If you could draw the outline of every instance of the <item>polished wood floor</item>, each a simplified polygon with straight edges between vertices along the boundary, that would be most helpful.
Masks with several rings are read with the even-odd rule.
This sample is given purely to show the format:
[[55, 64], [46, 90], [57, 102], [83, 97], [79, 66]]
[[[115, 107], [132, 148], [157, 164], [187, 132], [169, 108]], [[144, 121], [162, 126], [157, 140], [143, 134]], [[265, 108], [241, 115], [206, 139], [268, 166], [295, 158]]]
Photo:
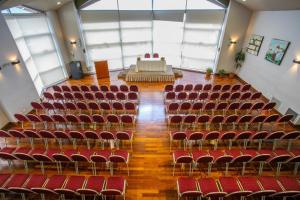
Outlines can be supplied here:
[[[115, 175], [121, 175], [126, 177], [128, 184], [126, 195], [126, 199], [131, 200], [141, 199], [146, 200], [160, 199], [171, 200], [177, 199], [176, 184], [177, 177], [187, 175], [187, 170], [176, 169], [176, 174], [172, 177], [172, 158], [169, 149], [169, 133], [167, 128], [165, 111], [164, 110], [165, 106], [163, 100], [163, 89], [166, 83], [131, 83], [138, 85], [140, 89], [140, 101], [136, 127], [134, 130], [134, 136], [133, 151], [130, 151], [130, 176], [127, 176], [125, 167], [121, 167], [122, 170], [118, 170]], [[228, 83], [232, 84], [236, 83], [240, 83], [239, 79], [234, 79], [215, 77], [207, 81], [204, 74], [184, 71], [183, 78], [176, 80], [176, 83], [216, 83], [223, 84]], [[88, 85], [95, 84], [121, 84], [126, 83], [122, 80], [118, 80], [117, 76], [118, 72], [112, 72], [109, 79], [97, 80], [94, 75], [87, 76], [81, 80], [69, 80], [61, 84], [79, 85], [84, 84]], [[193, 175], [195, 177], [206, 177], [206, 169], [197, 169]], [[213, 169], [212, 176], [217, 177], [223, 175], [224, 169], [220, 170]], [[251, 166], [247, 168], [247, 174], [255, 175], [257, 171], [255, 166]], [[64, 174], [74, 174], [73, 166], [69, 165], [68, 169], [64, 168]], [[31, 166], [30, 173], [40, 173], [40, 166]], [[16, 163], [16, 172], [24, 172], [22, 163]], [[91, 175], [91, 169], [80, 169], [80, 174]], [[236, 170], [230, 169], [229, 175], [238, 176], [241, 170]], [[53, 167], [46, 170], [46, 174], [55, 174], [56, 172], [54, 164]], [[8, 171], [6, 162], [1, 161], [2, 172]], [[101, 170], [99, 175], [109, 176], [109, 172]], [[266, 168], [266, 174], [271, 173], [270, 169]], [[65, 145], [71, 148], [70, 143]], [[290, 174], [290, 172], [285, 173]]]

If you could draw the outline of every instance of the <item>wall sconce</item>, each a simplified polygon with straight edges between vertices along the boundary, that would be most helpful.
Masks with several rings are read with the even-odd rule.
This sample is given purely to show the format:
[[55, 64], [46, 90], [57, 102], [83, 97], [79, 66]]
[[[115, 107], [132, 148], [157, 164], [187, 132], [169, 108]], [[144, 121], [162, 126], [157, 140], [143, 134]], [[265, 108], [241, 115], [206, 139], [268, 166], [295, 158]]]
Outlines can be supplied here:
[[300, 64], [300, 60], [298, 59], [299, 60], [295, 59], [294, 58], [293, 63]]
[[230, 45], [234, 45], [237, 44], [237, 41], [232, 41], [234, 40], [230, 39], [229, 43], [229, 47]]
[[20, 64], [20, 60], [16, 59], [7, 63], [5, 63], [1, 65], [0, 66], [0, 70], [1, 70], [5, 67], [6, 67], [10, 65], [15, 65]]
[[77, 44], [76, 40], [71, 40], [70, 43], [72, 45], [76, 45]]

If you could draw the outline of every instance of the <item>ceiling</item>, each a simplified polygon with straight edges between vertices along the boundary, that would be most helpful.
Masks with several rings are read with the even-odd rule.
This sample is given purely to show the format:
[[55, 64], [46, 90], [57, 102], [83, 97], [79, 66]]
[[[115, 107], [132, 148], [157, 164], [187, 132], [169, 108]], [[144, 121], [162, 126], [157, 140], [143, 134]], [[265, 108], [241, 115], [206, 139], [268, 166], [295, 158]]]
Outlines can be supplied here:
[[244, 5], [252, 10], [264, 10], [268, 11], [285, 10], [300, 10], [300, 0], [245, 0], [247, 1], [239, 0], [235, 0], [238, 2]]
[[[73, 0], [0, 0], [0, 8], [3, 9], [16, 6], [19, 5], [24, 5], [29, 7], [32, 8], [43, 11], [52, 10], [54, 10], [60, 7], [64, 4]], [[61, 2], [62, 3], [58, 5], [57, 2]]]

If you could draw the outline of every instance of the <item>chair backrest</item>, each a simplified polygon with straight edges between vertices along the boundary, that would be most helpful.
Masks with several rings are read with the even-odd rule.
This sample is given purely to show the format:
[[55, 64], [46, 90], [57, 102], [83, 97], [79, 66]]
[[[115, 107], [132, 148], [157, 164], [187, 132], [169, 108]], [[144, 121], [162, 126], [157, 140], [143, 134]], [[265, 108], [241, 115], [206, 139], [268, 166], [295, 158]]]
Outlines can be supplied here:
[[80, 92], [80, 88], [76, 85], [72, 85], [71, 88], [72, 91], [75, 92]]
[[154, 53], [153, 56], [153, 58], [159, 58], [159, 54], [158, 53]]
[[150, 53], [145, 53], [144, 57], [146, 58], [150, 58]]

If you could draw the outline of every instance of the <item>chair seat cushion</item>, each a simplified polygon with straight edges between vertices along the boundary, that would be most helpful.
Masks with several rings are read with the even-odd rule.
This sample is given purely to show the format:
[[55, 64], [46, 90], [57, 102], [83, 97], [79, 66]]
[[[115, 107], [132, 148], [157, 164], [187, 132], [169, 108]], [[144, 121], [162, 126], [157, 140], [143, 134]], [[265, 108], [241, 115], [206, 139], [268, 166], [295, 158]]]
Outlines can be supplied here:
[[198, 189], [196, 180], [194, 178], [186, 177], [179, 177], [177, 181], [178, 185], [178, 190], [180, 191], [177, 191], [181, 194], [185, 192], [199, 191]]

